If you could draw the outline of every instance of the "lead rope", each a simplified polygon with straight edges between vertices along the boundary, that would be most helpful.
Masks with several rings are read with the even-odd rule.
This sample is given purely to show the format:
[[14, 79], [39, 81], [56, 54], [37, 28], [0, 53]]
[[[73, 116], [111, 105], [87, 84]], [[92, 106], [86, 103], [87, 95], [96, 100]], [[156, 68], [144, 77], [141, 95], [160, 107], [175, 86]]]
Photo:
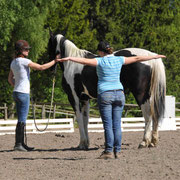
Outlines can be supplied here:
[[37, 126], [36, 120], [34, 107], [32, 103], [32, 106], [33, 116], [34, 122], [36, 129], [37, 130], [41, 132], [45, 131], [47, 128], [48, 127], [51, 115], [52, 108], [53, 104], [54, 94], [55, 82], [57, 67], [57, 63], [55, 66], [55, 72], [53, 77], [52, 92], [51, 97], [51, 101], [49, 115], [48, 120], [44, 129], [40, 130]]

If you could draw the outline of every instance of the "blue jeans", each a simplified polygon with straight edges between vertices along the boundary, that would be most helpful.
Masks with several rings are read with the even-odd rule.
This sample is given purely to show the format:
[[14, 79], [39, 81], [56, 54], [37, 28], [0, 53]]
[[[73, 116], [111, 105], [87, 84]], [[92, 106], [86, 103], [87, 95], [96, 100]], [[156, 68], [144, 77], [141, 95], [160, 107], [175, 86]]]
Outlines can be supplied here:
[[104, 128], [105, 142], [105, 151], [108, 152], [116, 152], [120, 152], [121, 148], [121, 140], [122, 136], [121, 127], [121, 119], [122, 113], [124, 108], [125, 100], [124, 92], [121, 90], [110, 90], [112, 91], [107, 91], [102, 93], [98, 95], [98, 104], [102, 120]]
[[26, 125], [26, 121], [28, 114], [29, 110], [30, 96], [29, 94], [25, 93], [17, 92], [13, 92], [13, 98], [16, 104], [16, 110], [18, 118], [18, 122], [24, 122]]

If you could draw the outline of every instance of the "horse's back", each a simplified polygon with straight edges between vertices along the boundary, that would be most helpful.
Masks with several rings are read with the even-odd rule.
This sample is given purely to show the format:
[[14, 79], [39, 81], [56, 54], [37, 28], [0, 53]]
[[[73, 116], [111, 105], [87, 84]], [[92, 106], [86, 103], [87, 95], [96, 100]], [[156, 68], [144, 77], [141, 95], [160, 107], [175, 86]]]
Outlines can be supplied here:
[[150, 51], [145, 49], [139, 48], [124, 48], [126, 49], [122, 49], [114, 52], [114, 55], [117, 56], [123, 56], [128, 57], [135, 56], [139, 55], [137, 56], [142, 56], [140, 55], [145, 56], [156, 55], [156, 53]]

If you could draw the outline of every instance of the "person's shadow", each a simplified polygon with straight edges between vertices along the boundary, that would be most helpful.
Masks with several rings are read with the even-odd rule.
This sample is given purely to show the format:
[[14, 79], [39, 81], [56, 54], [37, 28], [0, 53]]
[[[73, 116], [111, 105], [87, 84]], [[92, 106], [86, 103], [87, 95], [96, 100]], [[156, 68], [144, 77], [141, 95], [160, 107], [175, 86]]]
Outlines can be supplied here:
[[81, 160], [88, 159], [84, 157], [67, 158], [62, 158], [52, 157], [38, 158], [40, 157], [36, 158], [31, 158], [21, 157], [19, 158], [13, 158], [13, 160], [18, 160], [16, 161], [25, 160], [30, 160], [28, 161], [37, 160], [68, 160], [72, 161]]
[[9, 152], [13, 152], [15, 150], [12, 149], [10, 150], [0, 150], [0, 153]]
[[[38, 152], [36, 151], [41, 152], [50, 152], [65, 151], [87, 151], [98, 150], [99, 148], [98, 147], [90, 148], [86, 149], [86, 150], [78, 148], [79, 147], [70, 147], [70, 148], [56, 149], [35, 149], [31, 151], [28, 152]], [[11, 152], [15, 151], [12, 149], [9, 150], [0, 150], [0, 153]]]

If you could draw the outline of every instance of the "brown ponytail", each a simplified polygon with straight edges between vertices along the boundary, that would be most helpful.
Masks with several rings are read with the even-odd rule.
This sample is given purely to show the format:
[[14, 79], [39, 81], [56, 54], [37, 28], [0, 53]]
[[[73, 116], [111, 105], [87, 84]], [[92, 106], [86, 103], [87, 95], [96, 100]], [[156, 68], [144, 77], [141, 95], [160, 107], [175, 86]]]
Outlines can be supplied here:
[[107, 48], [106, 49], [106, 53], [108, 54], [112, 54], [113, 52], [113, 48], [111, 47]]
[[98, 45], [97, 51], [98, 50], [104, 52], [108, 54], [112, 54], [113, 52], [113, 48], [111, 47], [110, 46], [108, 42], [106, 41], [101, 41]]

